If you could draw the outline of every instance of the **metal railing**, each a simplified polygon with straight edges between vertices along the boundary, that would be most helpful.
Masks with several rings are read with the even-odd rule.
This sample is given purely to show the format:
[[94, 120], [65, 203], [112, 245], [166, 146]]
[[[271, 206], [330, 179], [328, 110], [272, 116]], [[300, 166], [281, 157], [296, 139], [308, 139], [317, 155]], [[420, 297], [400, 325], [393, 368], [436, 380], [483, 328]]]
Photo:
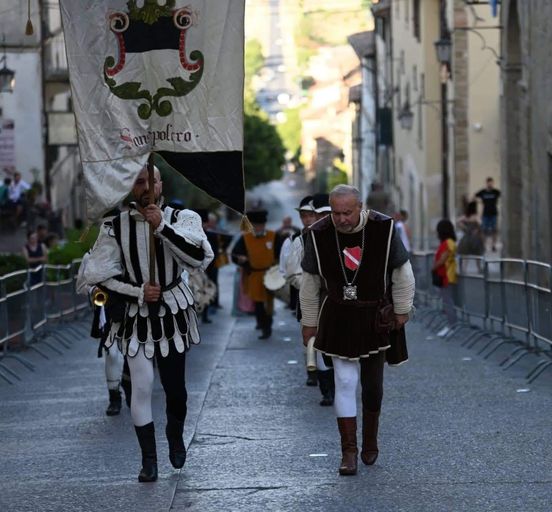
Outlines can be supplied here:
[[[485, 342], [478, 352], [488, 358], [502, 346], [512, 344], [515, 349], [499, 364], [506, 370], [531, 353], [540, 357], [539, 361], [526, 377], [531, 383], [552, 364], [552, 266], [541, 262], [509, 258], [487, 259], [476, 256], [461, 256], [457, 258], [458, 270], [458, 281], [455, 292], [455, 304], [458, 320], [443, 338], [449, 339], [463, 333], [463, 345], [471, 348], [481, 342]], [[434, 252], [414, 252], [411, 259], [416, 281], [416, 303], [420, 310], [417, 318], [431, 328], [441, 328], [447, 324], [446, 317], [436, 313], [442, 310], [439, 289], [433, 286], [431, 280], [431, 270], [434, 258]]]
[[63, 353], [53, 342], [57, 342], [68, 349], [72, 341], [66, 335], [71, 326], [67, 325], [63, 332], [59, 329], [53, 331], [50, 327], [66, 321], [76, 319], [80, 312], [88, 309], [88, 298], [76, 293], [76, 279], [81, 260], [79, 259], [67, 265], [42, 265], [34, 269], [19, 270], [0, 277], [0, 378], [12, 385], [14, 379], [21, 380], [18, 374], [2, 361], [7, 358], [15, 359], [29, 370], [34, 371], [34, 365], [21, 356], [18, 349], [24, 348], [35, 351], [48, 360], [48, 355], [37, 345], [39, 341], [57, 354]]

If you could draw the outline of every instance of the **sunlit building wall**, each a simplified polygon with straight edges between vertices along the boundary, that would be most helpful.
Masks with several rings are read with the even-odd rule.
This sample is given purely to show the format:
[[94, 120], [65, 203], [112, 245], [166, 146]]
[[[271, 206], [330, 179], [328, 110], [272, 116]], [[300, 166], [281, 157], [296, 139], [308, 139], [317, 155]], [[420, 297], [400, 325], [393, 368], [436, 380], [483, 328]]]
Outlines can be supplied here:
[[[393, 86], [390, 92], [392, 98], [387, 98], [393, 109], [393, 162], [384, 178], [388, 183], [396, 209], [406, 209], [410, 215], [410, 225], [413, 235], [414, 247], [420, 249], [432, 245], [436, 223], [442, 218], [442, 149], [441, 145], [440, 70], [435, 51], [434, 43], [439, 37], [440, 0], [425, 0], [417, 3], [393, 1], [390, 8], [392, 39], [392, 66]], [[413, 114], [411, 126], [407, 128], [403, 127], [400, 118], [405, 110]]]

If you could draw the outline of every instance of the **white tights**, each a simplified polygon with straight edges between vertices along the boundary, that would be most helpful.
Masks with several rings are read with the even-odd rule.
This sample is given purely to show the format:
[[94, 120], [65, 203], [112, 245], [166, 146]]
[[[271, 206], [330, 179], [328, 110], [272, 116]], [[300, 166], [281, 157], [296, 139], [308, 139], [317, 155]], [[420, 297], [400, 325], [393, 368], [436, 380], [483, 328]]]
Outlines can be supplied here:
[[332, 368], [327, 367], [324, 361], [322, 353], [318, 351], [316, 351], [316, 359], [317, 369], [321, 371], [326, 371], [330, 369]]
[[128, 357], [128, 363], [131, 376], [132, 387], [131, 404], [131, 415], [135, 426], [143, 426], [148, 424], [153, 421], [152, 410], [152, 396], [154, 380], [154, 376], [153, 359], [147, 359], [142, 348], [140, 348], [134, 357]]
[[357, 401], [356, 397], [360, 376], [360, 366], [358, 361], [353, 361], [332, 357], [334, 370], [335, 388], [335, 393], [334, 406], [337, 417], [356, 417], [357, 413]]
[[120, 351], [118, 350], [116, 345], [114, 345], [108, 350], [104, 351], [105, 365], [105, 372], [108, 390], [118, 390], [120, 382], [124, 360], [124, 359]]

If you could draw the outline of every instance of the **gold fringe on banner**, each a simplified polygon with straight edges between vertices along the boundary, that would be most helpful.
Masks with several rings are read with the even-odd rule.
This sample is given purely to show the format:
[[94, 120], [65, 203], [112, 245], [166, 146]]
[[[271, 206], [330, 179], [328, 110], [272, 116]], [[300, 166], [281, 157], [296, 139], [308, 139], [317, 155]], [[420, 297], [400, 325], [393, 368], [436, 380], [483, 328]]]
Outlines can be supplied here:
[[28, 0], [28, 19], [26, 25], [25, 31], [25, 35], [29, 36], [34, 34], [34, 28], [31, 19], [31, 11], [30, 0]]
[[246, 232], [253, 233], [254, 231], [253, 227], [247, 216], [244, 214], [242, 217], [240, 225], [240, 229], [242, 232]]

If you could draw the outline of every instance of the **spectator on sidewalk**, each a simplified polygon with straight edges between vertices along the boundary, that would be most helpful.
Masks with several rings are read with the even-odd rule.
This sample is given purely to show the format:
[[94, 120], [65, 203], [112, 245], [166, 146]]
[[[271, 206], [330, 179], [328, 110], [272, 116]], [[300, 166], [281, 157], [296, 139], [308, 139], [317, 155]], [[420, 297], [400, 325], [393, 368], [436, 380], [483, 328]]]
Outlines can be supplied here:
[[394, 209], [393, 203], [389, 193], [385, 191], [383, 185], [375, 180], [372, 185], [366, 201], [366, 208], [387, 215], [392, 216]]
[[492, 250], [496, 252], [498, 211], [497, 204], [501, 193], [498, 189], [494, 188], [494, 181], [492, 177], [488, 177], [486, 181], [486, 188], [480, 190], [476, 195], [483, 203], [482, 227], [486, 238], [491, 238], [492, 242]]
[[32, 188], [29, 184], [23, 180], [19, 172], [15, 172], [13, 181], [9, 187], [9, 201], [11, 206], [15, 211], [15, 216], [16, 224], [19, 224], [25, 209], [26, 203], [25, 194]]
[[[459, 255], [468, 256], [481, 256], [485, 253], [484, 240], [477, 212], [477, 201], [472, 201], [467, 204], [464, 214], [457, 220], [457, 227], [463, 231], [463, 235], [458, 244], [457, 251]], [[481, 272], [481, 260], [476, 259], [478, 272]], [[466, 271], [467, 261], [463, 260], [462, 271]]]
[[45, 244], [49, 233], [47, 227], [43, 224], [38, 224], [36, 227], [36, 231], [39, 243], [41, 243]]
[[401, 210], [394, 215], [395, 227], [407, 252], [410, 253], [411, 251], [410, 234], [406, 223], [408, 219], [408, 212], [405, 210]]
[[45, 244], [48, 250], [50, 251], [59, 247], [60, 241], [59, 235], [56, 233], [50, 233], [46, 236], [45, 240]]
[[39, 242], [36, 231], [29, 231], [27, 234], [27, 241], [22, 250], [24, 256], [30, 269], [31, 269], [29, 281], [29, 285], [32, 286], [43, 281], [43, 269], [38, 270], [34, 270], [47, 262], [48, 251], [45, 245]]
[[440, 279], [440, 283], [439, 288], [444, 310], [447, 318], [447, 325], [436, 334], [440, 337], [445, 337], [457, 320], [454, 304], [454, 292], [457, 281], [456, 250], [456, 236], [454, 227], [449, 220], [443, 219], [437, 225], [437, 234], [440, 244], [436, 251], [432, 270]]
[[11, 178], [6, 177], [3, 182], [3, 183], [0, 187], [0, 207], [1, 209], [5, 209], [8, 205], [9, 201], [9, 191], [11, 182]]

